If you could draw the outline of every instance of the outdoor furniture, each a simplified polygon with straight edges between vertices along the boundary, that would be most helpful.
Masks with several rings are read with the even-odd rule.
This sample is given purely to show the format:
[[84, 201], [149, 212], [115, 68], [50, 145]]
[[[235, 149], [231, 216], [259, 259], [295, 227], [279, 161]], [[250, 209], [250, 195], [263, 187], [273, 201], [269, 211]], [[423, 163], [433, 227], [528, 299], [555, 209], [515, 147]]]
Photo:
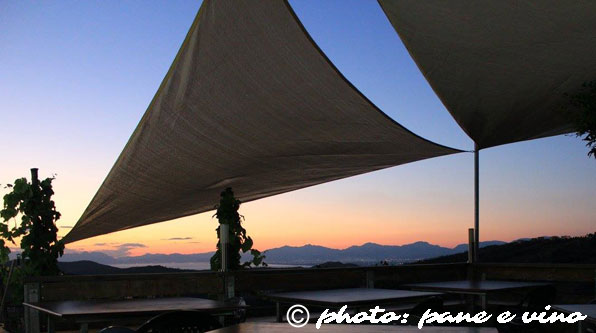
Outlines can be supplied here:
[[552, 305], [556, 298], [556, 288], [551, 285], [546, 285], [534, 289], [527, 294], [520, 304], [523, 311], [540, 311], [544, 310], [544, 307], [548, 305]]
[[[552, 305], [552, 310], [569, 314], [575, 312], [580, 312], [587, 317], [583, 322], [593, 325], [592, 327], [596, 326], [596, 304], [591, 303], [589, 304], [560, 304]], [[583, 332], [584, 325], [581, 320], [578, 324], [578, 332]]]
[[198, 333], [208, 331], [222, 327], [222, 326], [217, 319], [208, 313], [197, 311], [175, 311], [161, 314], [154, 317], [149, 320], [136, 330], [137, 333], [161, 333], [165, 332], [172, 333]]
[[435, 282], [425, 283], [404, 284], [403, 287], [414, 290], [426, 291], [430, 291], [477, 296], [480, 298], [481, 307], [484, 311], [486, 308], [486, 298], [489, 293], [507, 290], [533, 288], [541, 287], [549, 285], [548, 283], [536, 282], [493, 281], [488, 280], [460, 280], [456, 281]]
[[300, 328], [295, 328], [286, 323], [247, 322], [237, 325], [227, 327], [212, 331], [214, 333], [251, 333], [256, 332], [279, 333], [294, 333], [298, 332], [303, 333], [335, 332], [348, 333], [358, 333], [367, 332], [372, 333], [395, 332], [413, 333], [424, 332], [469, 333], [497, 333], [497, 328], [471, 327], [451, 327], [445, 326], [439, 327], [425, 326], [420, 331], [417, 326], [370, 325], [329, 324], [322, 325], [320, 330], [317, 330], [314, 324], [309, 324]]
[[92, 322], [115, 320], [115, 319], [156, 315], [165, 312], [179, 310], [194, 310], [212, 314], [221, 314], [245, 307], [236, 303], [229, 303], [200, 298], [180, 297], [172, 298], [133, 299], [119, 300], [109, 300], [65, 301], [22, 303], [25, 306], [48, 314], [48, 332], [53, 333], [56, 319], [58, 318], [80, 324], [81, 332], [86, 333], [88, 328], [88, 324]]
[[278, 322], [282, 321], [281, 303], [286, 303], [308, 305], [337, 309], [345, 305], [349, 308], [364, 308], [375, 305], [400, 303], [406, 301], [417, 301], [427, 297], [440, 295], [440, 293], [432, 292], [421, 292], [405, 290], [397, 290], [366, 288], [350, 288], [348, 289], [339, 289], [291, 292], [275, 293], [267, 295], [268, 298], [276, 302], [276, 313]]

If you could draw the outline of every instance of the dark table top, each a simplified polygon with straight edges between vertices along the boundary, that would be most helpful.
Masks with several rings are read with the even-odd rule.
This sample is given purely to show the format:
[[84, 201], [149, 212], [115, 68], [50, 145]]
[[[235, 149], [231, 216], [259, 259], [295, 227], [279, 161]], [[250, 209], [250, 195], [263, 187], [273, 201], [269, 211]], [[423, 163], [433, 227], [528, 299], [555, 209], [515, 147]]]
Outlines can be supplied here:
[[560, 312], [564, 312], [568, 313], [579, 312], [583, 315], [587, 315], [586, 319], [592, 322], [596, 322], [596, 304], [561, 304], [559, 305], [552, 305], [553, 309]]
[[412, 299], [418, 299], [431, 296], [439, 295], [439, 293], [433, 292], [422, 292], [406, 290], [397, 290], [366, 288], [352, 288], [348, 289], [319, 290], [313, 291], [288, 292], [269, 294], [268, 297], [275, 301], [302, 303], [317, 305], [346, 305], [369, 304], [377, 302], [388, 302]]
[[425, 326], [420, 330], [415, 326], [372, 325], [354, 325], [332, 324], [323, 324], [318, 331], [313, 323], [300, 328], [295, 328], [287, 323], [276, 323], [248, 322], [215, 330], [210, 332], [217, 333], [241, 333], [256, 332], [279, 333], [292, 332], [309, 333], [330, 332], [353, 333], [369, 332], [371, 333], [394, 332], [416, 333], [419, 332], [436, 332], [459, 333], [495, 333], [498, 331], [494, 328], [460, 327], [437, 327]]
[[181, 297], [174, 298], [135, 299], [125, 300], [110, 300], [66, 301], [23, 303], [23, 305], [55, 316], [67, 318], [68, 317], [104, 315], [139, 314], [158, 313], [177, 310], [194, 310], [210, 312], [222, 312], [240, 308], [240, 305], [199, 298]]
[[403, 287], [420, 290], [448, 292], [463, 292], [484, 293], [488, 292], [512, 289], [529, 288], [549, 285], [548, 283], [536, 282], [497, 281], [485, 280], [472, 281], [468, 280], [460, 280], [456, 281], [434, 282], [426, 283], [404, 284]]

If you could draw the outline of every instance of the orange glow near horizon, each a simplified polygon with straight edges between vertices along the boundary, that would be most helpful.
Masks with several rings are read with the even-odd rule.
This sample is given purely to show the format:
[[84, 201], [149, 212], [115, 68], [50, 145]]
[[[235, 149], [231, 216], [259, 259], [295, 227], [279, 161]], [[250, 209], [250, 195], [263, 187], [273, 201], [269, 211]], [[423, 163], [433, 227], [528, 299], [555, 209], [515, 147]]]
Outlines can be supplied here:
[[[247, 218], [243, 223], [249, 234], [255, 241], [255, 248], [262, 250], [284, 246], [299, 246], [310, 244], [340, 249], [369, 242], [385, 245], [402, 245], [419, 241], [450, 247], [467, 242], [467, 229], [472, 225], [473, 213], [469, 208], [469, 197], [453, 193], [449, 196], [440, 195], [431, 202], [420, 200], [414, 196], [400, 195], [399, 199], [385, 194], [368, 192], [364, 189], [342, 197], [327, 197], [324, 193], [336, 186], [332, 183], [314, 187], [243, 204], [239, 212]], [[213, 251], [217, 240], [215, 233], [217, 222], [212, 211], [196, 215], [91, 238], [66, 245], [68, 249], [80, 251], [98, 251], [110, 254], [118, 246], [129, 243], [141, 244], [143, 247], [131, 247], [127, 255], [140, 255], [148, 253], [178, 253], [187, 254]], [[483, 202], [486, 211], [481, 220], [481, 240], [511, 241], [523, 237], [536, 237], [548, 235], [584, 235], [594, 231], [590, 224], [591, 214], [580, 214], [574, 218], [586, 227], [569, 233], [561, 219], [567, 214], [553, 214], [547, 210], [514, 211], [508, 212]], [[542, 220], [541, 228], [536, 228], [534, 224], [525, 221]], [[358, 194], [366, 193], [365, 197], [354, 201]], [[342, 182], [358, 183], [358, 178]], [[59, 233], [65, 235], [65, 230]]]
[[[473, 225], [472, 189], [470, 177], [456, 178], [463, 172], [458, 170], [436, 174], [428, 172], [436, 161], [417, 163], [350, 178], [242, 204], [240, 212], [247, 219], [243, 222], [257, 249], [264, 250], [286, 245], [295, 246], [310, 244], [340, 249], [369, 242], [387, 245], [402, 245], [419, 241], [450, 247], [467, 242], [467, 229]], [[527, 191], [523, 188], [514, 189], [522, 195], [506, 196], [507, 188], [486, 185], [481, 195], [481, 240], [511, 241], [519, 238], [558, 235], [578, 236], [594, 232], [594, 216], [590, 200], [591, 186], [581, 189], [574, 188], [572, 194], [560, 193], [554, 196], [537, 191]], [[213, 251], [217, 240], [215, 230], [217, 223], [212, 211], [196, 215], [90, 238], [67, 245], [67, 250], [82, 251], [99, 251], [116, 256], [152, 253], [199, 253]], [[54, 182], [56, 206], [63, 216], [58, 223], [60, 237], [65, 235], [86, 207], [103, 177], [101, 170], [88, 170], [84, 173], [74, 168], [58, 176]], [[437, 162], [446, 163], [471, 157], [466, 155], [458, 155]], [[40, 165], [40, 178], [48, 177], [45, 171], [54, 169], [51, 165]], [[20, 171], [15, 169], [10, 172], [16, 178]], [[421, 174], [425, 177], [416, 179], [416, 174]], [[123, 251], [122, 244], [130, 244]]]

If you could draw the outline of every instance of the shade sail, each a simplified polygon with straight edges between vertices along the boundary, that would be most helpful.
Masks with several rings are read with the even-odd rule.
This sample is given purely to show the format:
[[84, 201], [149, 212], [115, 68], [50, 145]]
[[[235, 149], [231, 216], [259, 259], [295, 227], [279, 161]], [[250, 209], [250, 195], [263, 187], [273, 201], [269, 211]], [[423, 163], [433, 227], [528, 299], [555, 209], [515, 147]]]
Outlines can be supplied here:
[[561, 103], [568, 102], [565, 93], [575, 93], [585, 81], [596, 80], [596, 2], [547, 0], [536, 1], [418, 0], [379, 0], [381, 6], [424, 75], [451, 114], [467, 134], [482, 148], [571, 132], [570, 118], [561, 108]]
[[78, 222], [64, 240], [68, 242], [211, 210], [218, 201], [219, 193], [226, 187], [231, 187], [241, 200], [248, 201], [367, 172], [427, 158], [459, 152], [454, 149], [435, 144], [417, 136], [387, 117], [349, 83], [314, 44], [285, 1], [205, 0], [178, 54], [149, 107], [112, 169]]

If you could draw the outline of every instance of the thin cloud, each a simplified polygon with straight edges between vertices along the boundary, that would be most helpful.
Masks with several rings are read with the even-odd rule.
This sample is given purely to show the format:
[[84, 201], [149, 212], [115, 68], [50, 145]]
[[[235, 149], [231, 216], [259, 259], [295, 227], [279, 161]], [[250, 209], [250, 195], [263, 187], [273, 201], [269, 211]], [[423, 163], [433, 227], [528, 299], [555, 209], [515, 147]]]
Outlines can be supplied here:
[[120, 248], [143, 248], [147, 247], [146, 245], [139, 243], [125, 243], [118, 246]]
[[[144, 248], [148, 247], [144, 244], [138, 243], [126, 243], [122, 244], [113, 246], [114, 250], [102, 249], [101, 252], [113, 257], [116, 258], [129, 256], [132, 249], [139, 248]], [[109, 243], [97, 243], [94, 245], [101, 246], [103, 245], [97, 245], [100, 244], [109, 245], [107, 244]]]
[[171, 238], [163, 239], [161, 240], [173, 241], [190, 240], [194, 238], [192, 237], [173, 237]]

